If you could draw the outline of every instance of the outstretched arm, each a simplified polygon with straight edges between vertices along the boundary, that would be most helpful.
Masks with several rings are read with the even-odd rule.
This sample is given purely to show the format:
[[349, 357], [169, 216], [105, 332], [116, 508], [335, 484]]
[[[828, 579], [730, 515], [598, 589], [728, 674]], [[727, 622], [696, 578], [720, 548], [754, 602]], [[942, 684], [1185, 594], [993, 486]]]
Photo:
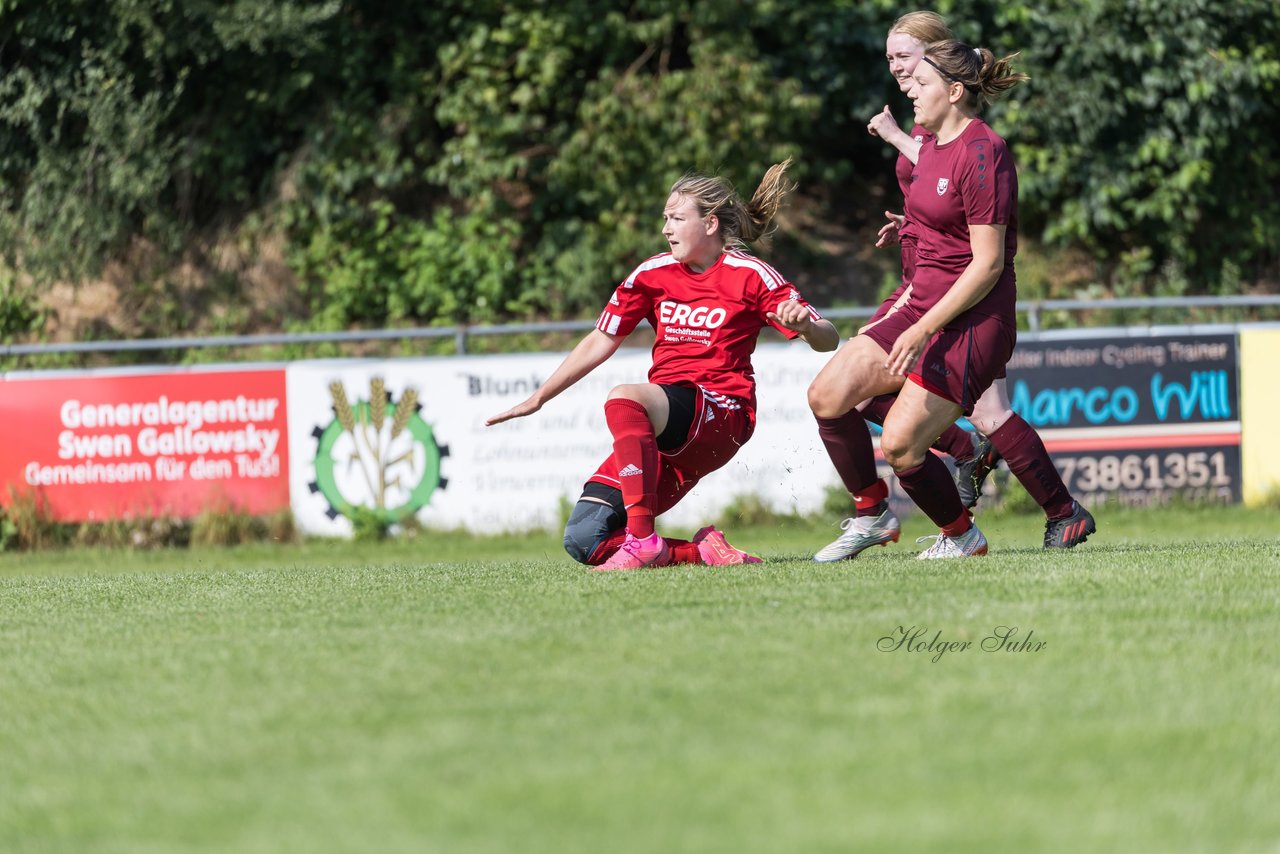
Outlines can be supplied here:
[[777, 312], [766, 312], [768, 319], [800, 334], [813, 350], [823, 352], [834, 350], [839, 343], [839, 333], [827, 319], [814, 320], [808, 308], [798, 301], [788, 300], [778, 306]]
[[486, 420], [486, 426], [491, 426], [505, 421], [535, 413], [547, 402], [577, 382], [609, 358], [621, 345], [624, 336], [610, 335], [594, 328], [576, 346], [553, 373], [529, 398], [506, 411]]

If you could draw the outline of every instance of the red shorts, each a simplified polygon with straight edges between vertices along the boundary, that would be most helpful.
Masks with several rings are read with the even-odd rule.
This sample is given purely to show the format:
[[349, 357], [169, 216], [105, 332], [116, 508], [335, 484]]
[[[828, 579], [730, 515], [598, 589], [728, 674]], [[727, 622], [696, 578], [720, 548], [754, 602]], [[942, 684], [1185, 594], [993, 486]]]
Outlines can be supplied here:
[[[987, 315], [964, 313], [945, 326], [929, 340], [920, 359], [907, 378], [931, 393], [958, 404], [966, 415], [970, 414], [979, 397], [997, 379], [1005, 377], [1005, 368], [1016, 344], [1016, 327], [1000, 318]], [[923, 316], [918, 309], [907, 303], [890, 312], [863, 333], [875, 341], [888, 353], [899, 336]]]
[[[703, 477], [727, 464], [754, 433], [755, 413], [746, 402], [697, 387], [694, 411], [686, 441], [672, 450], [659, 452], [660, 471], [655, 497], [654, 515], [660, 515], [676, 505]], [[587, 481], [621, 489], [617, 475], [620, 467], [612, 453]]]

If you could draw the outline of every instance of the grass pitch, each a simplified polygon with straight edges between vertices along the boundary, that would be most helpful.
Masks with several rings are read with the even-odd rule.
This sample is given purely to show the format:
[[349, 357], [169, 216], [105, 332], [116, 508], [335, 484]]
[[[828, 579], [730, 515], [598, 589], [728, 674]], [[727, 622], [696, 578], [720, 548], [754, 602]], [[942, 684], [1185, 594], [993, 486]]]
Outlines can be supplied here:
[[970, 561], [916, 562], [909, 537], [930, 532], [922, 519], [907, 521], [903, 543], [836, 565], [814, 565], [807, 556], [838, 533], [834, 526], [730, 529], [731, 541], [771, 559], [760, 567], [666, 569], [600, 576], [573, 566], [550, 535], [484, 540], [436, 535], [371, 547], [345, 543], [156, 553], [76, 552], [0, 556], [0, 850], [9, 851], [949, 851], [1274, 851], [1280, 843], [1280, 654], [1280, 522], [1275, 511], [1178, 509], [1156, 512], [1101, 511], [1099, 535], [1070, 554], [1038, 549], [1042, 522], [1029, 516], [980, 519], [993, 553]]

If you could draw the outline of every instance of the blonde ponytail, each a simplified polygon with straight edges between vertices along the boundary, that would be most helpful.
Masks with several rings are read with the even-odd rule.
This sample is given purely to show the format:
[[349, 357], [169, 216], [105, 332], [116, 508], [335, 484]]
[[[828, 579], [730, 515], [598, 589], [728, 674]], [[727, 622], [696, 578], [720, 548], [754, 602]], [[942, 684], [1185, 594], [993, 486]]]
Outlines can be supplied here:
[[771, 235], [776, 229], [775, 218], [787, 196], [794, 190], [796, 185], [785, 174], [792, 161], [788, 159], [769, 168], [749, 202], [744, 203], [727, 178], [694, 174], [686, 174], [672, 185], [671, 192], [693, 199], [701, 216], [716, 215], [719, 221], [722, 239], [726, 248], [737, 249]]

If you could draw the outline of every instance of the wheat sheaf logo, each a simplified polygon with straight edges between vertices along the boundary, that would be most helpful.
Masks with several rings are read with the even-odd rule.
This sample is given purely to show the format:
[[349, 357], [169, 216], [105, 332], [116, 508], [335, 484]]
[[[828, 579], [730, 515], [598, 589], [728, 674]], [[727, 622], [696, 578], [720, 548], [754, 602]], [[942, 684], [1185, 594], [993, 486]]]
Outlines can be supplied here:
[[382, 520], [391, 524], [412, 515], [428, 504], [434, 492], [448, 485], [441, 473], [441, 459], [449, 455], [449, 448], [437, 443], [431, 426], [421, 417], [417, 390], [406, 387], [398, 402], [393, 401], [383, 379], [375, 376], [371, 379], [369, 399], [349, 402], [344, 384], [335, 380], [329, 386], [334, 418], [328, 425], [316, 427], [311, 434], [318, 440], [315, 461], [316, 480], [308, 485], [312, 493], [319, 493], [330, 503], [326, 514], [331, 520], [341, 515], [351, 518], [358, 507], [371, 510]]

